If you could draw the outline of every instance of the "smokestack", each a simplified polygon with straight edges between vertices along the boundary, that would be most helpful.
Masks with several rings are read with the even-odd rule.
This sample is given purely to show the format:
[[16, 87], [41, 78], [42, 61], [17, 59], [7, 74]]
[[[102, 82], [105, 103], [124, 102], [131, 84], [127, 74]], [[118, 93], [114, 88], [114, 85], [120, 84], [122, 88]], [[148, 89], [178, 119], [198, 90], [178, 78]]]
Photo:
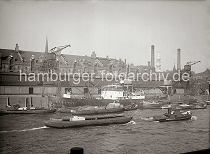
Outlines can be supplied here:
[[181, 48], [177, 49], [177, 70], [181, 70], [181, 49], [179, 49]]
[[155, 67], [155, 58], [154, 47], [156, 46], [152, 45], [151, 48], [151, 67], [155, 68], [153, 67]]
[[45, 53], [48, 53], [48, 40], [46, 36], [46, 38], [45, 51]]

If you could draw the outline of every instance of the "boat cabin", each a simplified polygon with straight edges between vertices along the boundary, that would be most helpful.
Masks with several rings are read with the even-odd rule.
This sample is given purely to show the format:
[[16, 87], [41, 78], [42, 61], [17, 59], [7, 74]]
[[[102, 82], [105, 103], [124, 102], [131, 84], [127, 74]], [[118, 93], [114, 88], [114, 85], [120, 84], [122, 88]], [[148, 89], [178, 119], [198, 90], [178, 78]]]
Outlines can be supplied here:
[[101, 97], [104, 99], [110, 99], [115, 100], [119, 98], [119, 97], [123, 97], [124, 95], [124, 93], [123, 86], [119, 85], [116, 85], [112, 84], [114, 85], [109, 85], [102, 87], [101, 92]]
[[130, 87], [133, 85], [125, 86], [124, 84], [120, 85], [122, 84], [111, 84], [113, 85], [109, 85], [102, 87], [101, 92], [101, 98], [104, 99], [109, 99], [113, 100], [120, 99], [145, 99], [144, 91], [142, 90], [134, 92], [133, 87]]

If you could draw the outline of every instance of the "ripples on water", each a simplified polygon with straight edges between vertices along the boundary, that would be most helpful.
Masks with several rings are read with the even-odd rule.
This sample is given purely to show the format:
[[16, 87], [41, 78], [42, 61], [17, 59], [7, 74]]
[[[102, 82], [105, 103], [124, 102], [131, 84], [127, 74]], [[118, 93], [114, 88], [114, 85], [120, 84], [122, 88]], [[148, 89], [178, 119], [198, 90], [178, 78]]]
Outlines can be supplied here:
[[210, 105], [208, 108], [203, 110], [196, 110], [192, 111], [193, 116], [196, 116], [191, 120], [187, 121], [169, 122], [163, 123], [146, 121], [144, 118], [156, 115], [163, 114], [165, 110], [142, 110], [130, 111], [125, 114], [133, 115], [133, 121], [126, 124], [105, 126], [93, 126], [80, 128], [60, 129], [56, 129], [44, 127], [44, 121], [49, 119], [52, 117], [66, 116], [64, 115], [55, 114], [49, 115], [8, 115], [0, 116], [0, 153], [45, 153], [68, 153], [71, 147], [78, 146], [83, 147], [86, 154], [93, 153], [97, 153], [101, 154], [106, 153], [134, 154], [139, 153], [180, 153], [209, 148], [209, 115]]

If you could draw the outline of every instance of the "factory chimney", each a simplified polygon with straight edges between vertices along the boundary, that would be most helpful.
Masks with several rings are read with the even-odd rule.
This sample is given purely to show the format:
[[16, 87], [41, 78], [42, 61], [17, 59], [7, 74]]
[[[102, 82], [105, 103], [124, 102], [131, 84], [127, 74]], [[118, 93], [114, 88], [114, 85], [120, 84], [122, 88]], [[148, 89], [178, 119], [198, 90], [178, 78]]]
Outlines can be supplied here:
[[46, 36], [46, 38], [45, 51], [45, 53], [48, 53], [48, 40]]
[[181, 70], [181, 49], [179, 49], [181, 48], [177, 49], [177, 70]]
[[153, 45], [151, 45], [151, 68], [154, 69], [155, 67], [155, 55], [154, 50], [155, 46]]

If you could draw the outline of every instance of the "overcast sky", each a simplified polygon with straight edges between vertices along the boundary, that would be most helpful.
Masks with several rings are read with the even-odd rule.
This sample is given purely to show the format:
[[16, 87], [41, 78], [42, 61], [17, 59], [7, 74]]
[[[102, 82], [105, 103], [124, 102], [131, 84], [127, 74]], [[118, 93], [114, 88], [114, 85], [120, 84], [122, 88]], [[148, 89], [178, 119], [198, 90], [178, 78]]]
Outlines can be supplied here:
[[174, 64], [176, 64], [176, 52], [177, 48], [181, 48], [182, 66], [188, 61], [192, 61], [201, 60], [201, 63], [193, 66], [193, 70], [197, 72], [203, 71], [207, 68], [210, 68], [210, 13], [208, 1], [174, 1], [163, 1], [101, 1], [94, 0], [90, 1], [72, 1], [68, 2], [60, 1], [18, 1], [0, 1], [0, 48], [14, 49], [16, 43], [19, 43], [21, 50], [37, 51], [44, 52], [45, 46], [45, 38], [48, 37], [50, 49], [56, 46], [65, 45], [70, 43], [72, 47], [62, 51], [66, 54], [90, 55], [92, 51], [96, 52], [97, 56], [104, 57], [108, 56], [113, 58], [122, 59], [126, 58], [128, 62], [137, 65], [146, 65], [150, 58], [150, 45], [155, 44], [155, 52], [160, 54], [163, 70], [172, 69]]

